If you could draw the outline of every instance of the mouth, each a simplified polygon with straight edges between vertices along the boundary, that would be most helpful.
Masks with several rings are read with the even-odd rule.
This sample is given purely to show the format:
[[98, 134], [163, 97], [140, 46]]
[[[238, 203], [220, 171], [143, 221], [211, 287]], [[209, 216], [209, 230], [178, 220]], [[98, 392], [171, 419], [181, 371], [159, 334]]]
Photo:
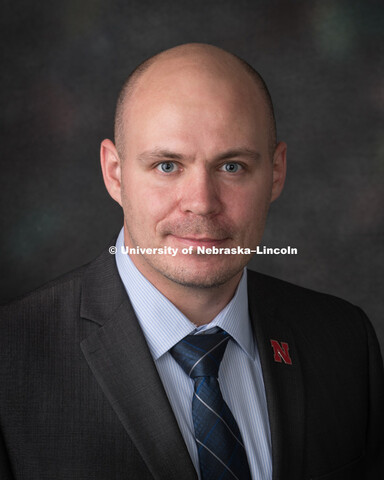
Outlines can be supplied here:
[[202, 237], [201, 236], [197, 237], [193, 236], [183, 237], [175, 235], [170, 234], [169, 237], [171, 237], [179, 243], [181, 243], [187, 246], [192, 246], [196, 247], [199, 246], [203, 247], [203, 246], [207, 248], [215, 246], [218, 247], [230, 239], [228, 237], [224, 238], [220, 238]]

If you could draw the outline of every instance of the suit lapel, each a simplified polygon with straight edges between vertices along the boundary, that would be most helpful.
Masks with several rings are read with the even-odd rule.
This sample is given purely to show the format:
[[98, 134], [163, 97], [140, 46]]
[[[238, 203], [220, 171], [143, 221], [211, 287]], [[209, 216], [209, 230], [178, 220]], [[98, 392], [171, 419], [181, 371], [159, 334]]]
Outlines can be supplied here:
[[156, 368], [142, 332], [118, 274], [113, 256], [106, 252], [88, 266], [83, 283], [81, 316], [97, 323], [101, 326], [81, 342], [82, 351], [95, 377], [124, 427], [142, 456], [154, 478], [181, 479], [196, 480], [197, 476]]
[[[248, 270], [248, 293], [250, 313], [261, 362], [266, 393], [270, 424], [272, 445], [273, 480], [295, 480], [303, 476], [303, 463], [305, 415], [304, 390], [299, 355], [293, 334], [289, 326], [289, 319], [284, 317], [284, 311], [281, 315], [277, 306], [279, 299], [278, 291], [271, 293], [272, 289], [269, 278]], [[272, 346], [271, 340], [278, 342], [278, 347], [289, 347], [288, 355], [277, 355], [278, 348]], [[283, 348], [281, 353], [286, 353]]]

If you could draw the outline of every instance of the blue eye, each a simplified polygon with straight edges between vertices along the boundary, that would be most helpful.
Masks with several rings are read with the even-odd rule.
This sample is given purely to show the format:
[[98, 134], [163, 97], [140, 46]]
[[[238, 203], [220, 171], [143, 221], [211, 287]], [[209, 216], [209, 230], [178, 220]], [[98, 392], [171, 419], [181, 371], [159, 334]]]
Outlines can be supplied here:
[[158, 165], [155, 167], [159, 170], [164, 173], [172, 173], [176, 168], [176, 166], [174, 162], [163, 162]]
[[234, 162], [227, 162], [229, 163], [225, 163], [222, 168], [227, 172], [231, 173], [235, 173], [239, 171], [242, 167], [238, 163]]

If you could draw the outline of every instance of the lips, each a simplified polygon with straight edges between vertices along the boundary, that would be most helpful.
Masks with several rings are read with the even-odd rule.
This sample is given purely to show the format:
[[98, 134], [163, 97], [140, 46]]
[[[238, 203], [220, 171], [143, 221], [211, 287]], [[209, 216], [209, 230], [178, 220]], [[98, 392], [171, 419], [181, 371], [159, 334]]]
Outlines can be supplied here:
[[203, 217], [190, 217], [172, 221], [166, 220], [159, 227], [159, 233], [163, 238], [167, 238], [170, 242], [182, 247], [195, 247], [200, 246], [208, 248], [215, 246], [222, 246], [230, 240], [234, 238], [233, 228], [229, 225], [215, 219], [211, 219]]
[[199, 237], [191, 237], [193, 236], [184, 237], [171, 234], [168, 236], [171, 237], [177, 241], [184, 244], [188, 246], [202, 246], [209, 247], [218, 246], [222, 244], [228, 240], [228, 237], [224, 238]]

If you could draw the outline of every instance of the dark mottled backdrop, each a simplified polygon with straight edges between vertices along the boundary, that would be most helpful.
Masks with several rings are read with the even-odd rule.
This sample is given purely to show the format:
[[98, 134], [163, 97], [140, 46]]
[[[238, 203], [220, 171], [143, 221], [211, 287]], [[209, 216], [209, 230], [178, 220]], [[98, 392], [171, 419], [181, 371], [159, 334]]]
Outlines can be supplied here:
[[383, 10], [379, 2], [338, 0], [300, 1], [138, 1], [76, 0], [36, 2], [19, 0], [2, 7], [1, 26], [2, 73], [1, 82], [2, 161], [1, 165], [2, 229], [1, 301], [5, 301], [34, 288], [54, 277], [92, 259], [106, 245], [122, 223], [120, 209], [108, 196], [104, 188], [98, 160], [100, 140], [111, 137], [115, 100], [122, 82], [135, 65], [156, 52], [180, 43], [196, 41], [216, 44], [241, 56], [260, 70], [270, 87], [276, 109], [279, 137], [288, 143], [289, 172], [285, 192], [272, 208], [263, 244], [270, 246], [297, 246], [300, 255], [257, 257], [251, 267], [302, 285], [340, 296], [362, 306], [371, 318], [384, 346], [383, 293], [383, 126], [380, 122], [384, 107], [384, 87], [379, 74], [383, 66]]

